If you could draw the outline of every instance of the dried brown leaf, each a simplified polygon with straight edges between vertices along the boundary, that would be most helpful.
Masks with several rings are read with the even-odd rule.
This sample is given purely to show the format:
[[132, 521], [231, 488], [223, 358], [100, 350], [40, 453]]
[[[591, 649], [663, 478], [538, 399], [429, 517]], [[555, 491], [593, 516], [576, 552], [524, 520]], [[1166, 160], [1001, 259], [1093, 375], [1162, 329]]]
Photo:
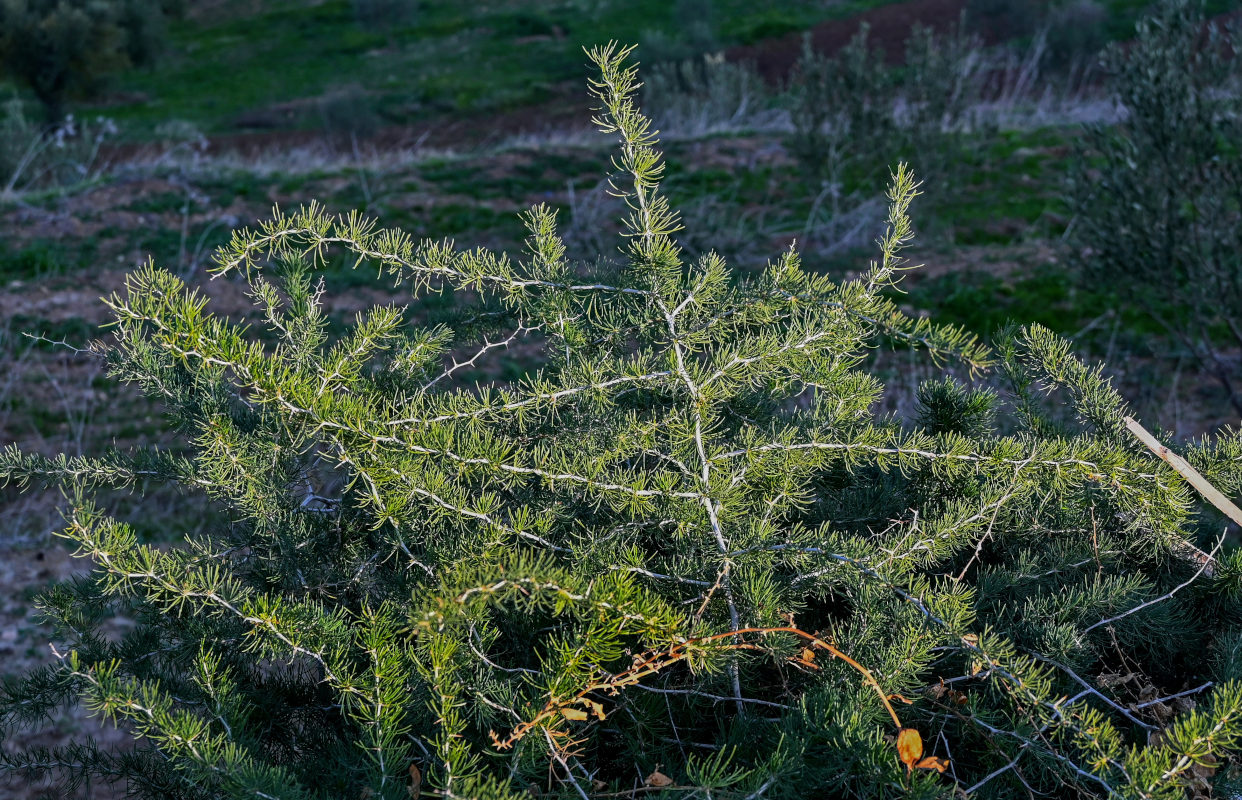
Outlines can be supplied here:
[[918, 769], [924, 769], [935, 770], [943, 775], [949, 765], [948, 760], [933, 756], [928, 756], [917, 762], [914, 767]]
[[1138, 674], [1131, 673], [1124, 675], [1116, 673], [1105, 673], [1099, 675], [1096, 680], [1100, 688], [1110, 689], [1128, 682], [1138, 677]]
[[560, 709], [560, 713], [567, 719], [575, 721], [585, 721], [589, 718], [587, 712], [580, 709], [568, 707], [564, 707]]
[[1214, 776], [1218, 769], [1218, 765], [1212, 765], [1195, 763], [1191, 766], [1191, 770], [1196, 777], [1205, 780]]
[[917, 730], [910, 728], [901, 728], [898, 734], [896, 744], [900, 760], [906, 765], [908, 771], [914, 767], [921, 757], [923, 752], [923, 745], [921, 736]]
[[414, 800], [418, 800], [421, 793], [421, 788], [422, 778], [420, 770], [415, 764], [411, 763], [409, 768], [410, 782], [408, 786], [409, 796]]

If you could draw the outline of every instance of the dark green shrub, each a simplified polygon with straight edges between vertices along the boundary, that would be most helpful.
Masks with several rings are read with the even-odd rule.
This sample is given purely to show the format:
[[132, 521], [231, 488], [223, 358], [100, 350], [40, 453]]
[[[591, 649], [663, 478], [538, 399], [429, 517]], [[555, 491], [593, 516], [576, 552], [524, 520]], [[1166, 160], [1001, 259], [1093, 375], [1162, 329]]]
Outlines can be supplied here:
[[966, 16], [973, 29], [997, 40], [1022, 39], [1035, 35], [1044, 21], [1046, 10], [1046, 3], [1039, 0], [969, 0], [966, 4]]
[[1104, 60], [1125, 118], [1114, 126], [1092, 126], [1077, 142], [1078, 169], [1068, 190], [1075, 215], [1070, 228], [1071, 253], [1088, 285], [1113, 289], [1121, 300], [1145, 311], [1224, 388], [1235, 410], [1242, 414], [1237, 359], [1226, 356], [1224, 346], [1242, 346], [1242, 208], [1242, 154], [1242, 106], [1237, 89], [1238, 60], [1226, 57], [1226, 34], [1213, 25], [1205, 28], [1200, 6], [1189, 0], [1166, 0], [1155, 14], [1139, 22], [1134, 43], [1113, 48]]
[[125, 35], [125, 53], [129, 64], [140, 67], [153, 65], [168, 47], [168, 19], [172, 16], [179, 16], [182, 10], [178, 5], [167, 0], [123, 0], [118, 3], [117, 23]]
[[[64, 537], [95, 564], [91, 577], [52, 589], [41, 602], [56, 629], [58, 664], [0, 684], [0, 730], [8, 737], [75, 699], [134, 732], [137, 750], [0, 751], [0, 768], [27, 778], [60, 769], [71, 780], [122, 780], [133, 796], [157, 798], [601, 798], [650, 796], [762, 798], [1026, 796], [1179, 798], [1242, 741], [1242, 631], [1242, 558], [1202, 553], [1198, 507], [1177, 475], [1126, 435], [1123, 401], [1059, 339], [1037, 325], [1000, 342], [1013, 436], [992, 433], [1001, 397], [942, 380], [920, 392], [922, 424], [874, 415], [882, 385], [859, 366], [877, 341], [901, 342], [970, 368], [986, 368], [990, 354], [962, 332], [906, 316], [882, 295], [900, 278], [917, 184], [899, 167], [877, 263], [841, 285], [804, 270], [790, 249], [755, 280], [737, 281], [714, 253], [687, 264], [673, 238], [678, 219], [660, 191], [661, 158], [648, 120], [632, 105], [638, 77], [613, 45], [594, 50], [600, 128], [619, 139], [613, 188], [629, 205], [625, 270], [597, 275], [567, 261], [551, 209], [532, 208], [526, 252], [506, 256], [381, 230], [356, 215], [333, 219], [314, 206], [240, 233], [218, 255], [216, 273], [246, 280], [260, 325], [223, 318], [171, 273], [146, 266], [112, 299], [114, 341], [96, 348], [117, 376], [162, 399], [188, 449], [67, 459], [3, 451], [0, 481], [61, 487], [68, 499]], [[212, 498], [230, 522], [176, 548], [152, 548], [90, 501], [96, 489], [166, 482]], [[333, 338], [314, 273], [335, 261], [334, 250], [409, 287], [420, 314], [427, 294], [454, 293], [454, 325], [423, 327], [401, 308], [378, 306]], [[1242, 438], [1197, 443], [1186, 454], [1227, 493], [1242, 488]], [[540, 354], [540, 371], [472, 385], [459, 380], [518, 341]], [[1037, 385], [1074, 405], [1082, 425], [1062, 432], [1046, 421]], [[113, 614], [135, 622], [116, 637], [101, 632]]]
[[1095, 0], [1070, 0], [1054, 8], [1050, 13], [1046, 26], [1047, 66], [1054, 70], [1065, 70], [1081, 67], [1096, 60], [1108, 40], [1107, 24], [1109, 16], [1107, 9]]
[[96, 89], [102, 76], [126, 64], [125, 37], [110, 6], [85, 0], [5, 0], [0, 5], [0, 66], [6, 75], [26, 85], [43, 105], [47, 123], [57, 123], [63, 117], [65, 100], [72, 93], [86, 93]]
[[0, 0], [0, 72], [28, 87], [43, 105], [47, 122], [54, 125], [63, 119], [66, 100], [96, 91], [105, 77], [116, 70], [129, 66], [150, 64], [160, 50], [166, 31], [164, 24], [165, 4], [153, 0]]
[[786, 143], [790, 152], [810, 173], [831, 185], [841, 185], [847, 172], [857, 172], [860, 167], [869, 177], [886, 168], [896, 139], [896, 125], [893, 113], [895, 75], [885, 64], [883, 52], [869, 45], [869, 27], [864, 23], [860, 30], [838, 54], [829, 58], [813, 51], [809, 38], [804, 38], [802, 53], [791, 89], [791, 119], [793, 133]]
[[716, 30], [714, 6], [712, 0], [676, 0], [670, 5], [668, 31], [659, 29], [645, 31], [640, 38], [644, 61], [651, 65], [686, 61], [720, 50], [721, 46]]
[[793, 133], [786, 142], [790, 152], [810, 174], [821, 179], [832, 193], [835, 203], [842, 194], [858, 191], [870, 196], [882, 191], [882, 175], [897, 160], [907, 160], [932, 182], [941, 197], [956, 183], [951, 173], [963, 145], [960, 132], [972, 124], [972, 111], [982, 92], [982, 64], [979, 40], [959, 25], [940, 35], [923, 26], [915, 26], [905, 44], [904, 62], [897, 68], [886, 63], [883, 51], [868, 44], [869, 30], [865, 23], [845, 47], [831, 57], [813, 51], [807, 38], [790, 91], [790, 111]]
[[357, 84], [351, 84], [332, 89], [319, 99], [316, 105], [318, 122], [334, 147], [349, 148], [355, 146], [358, 139], [373, 135], [379, 128], [380, 120], [373, 103], [363, 87]]
[[716, 31], [715, 13], [713, 0], [675, 0], [672, 6], [672, 26], [694, 55], [717, 50], [720, 46]]

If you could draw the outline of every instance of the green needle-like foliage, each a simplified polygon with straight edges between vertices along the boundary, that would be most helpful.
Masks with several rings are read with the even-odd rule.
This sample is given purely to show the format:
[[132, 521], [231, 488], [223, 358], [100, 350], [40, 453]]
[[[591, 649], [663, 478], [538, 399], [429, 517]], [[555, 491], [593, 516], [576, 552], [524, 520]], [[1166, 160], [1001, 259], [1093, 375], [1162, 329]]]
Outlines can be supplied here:
[[[1242, 732], [1242, 558], [1212, 550], [1215, 523], [1179, 476], [1124, 433], [1124, 401], [1045, 328], [1015, 330], [998, 344], [1007, 396], [939, 377], [919, 390], [920, 419], [905, 423], [873, 413], [883, 386], [865, 370], [869, 348], [893, 342], [984, 371], [996, 357], [964, 332], [906, 316], [881, 295], [901, 278], [918, 183], [903, 165], [891, 179], [889, 220], [870, 271], [840, 284], [802, 270], [796, 251], [782, 252], [759, 278], [740, 282], [715, 254], [687, 264], [677, 243], [678, 217], [660, 190], [661, 158], [649, 121], [633, 103], [639, 79], [624, 47], [591, 49], [599, 126], [618, 140], [612, 189], [628, 203], [624, 270], [598, 275], [567, 261], [551, 208], [532, 208], [526, 252], [516, 256], [412, 239], [357, 216], [331, 217], [315, 204], [238, 234], [217, 255], [216, 277], [247, 281], [257, 314], [251, 327], [222, 316], [173, 274], [146, 266], [111, 301], [114, 341], [97, 349], [116, 376], [161, 399], [189, 455], [152, 452], [52, 459], [3, 450], [0, 476], [25, 488], [58, 487], [68, 499], [64, 536], [95, 571], [42, 597], [63, 658], [0, 689], [0, 731], [14, 738], [65, 703], [80, 702], [134, 733], [136, 750], [110, 754], [89, 746], [5, 754], [0, 764], [18, 780], [58, 770], [72, 786], [92, 775], [149, 798], [639, 797], [740, 798], [1013, 796], [1177, 798], [1225, 768]], [[228, 526], [172, 549], [147, 545], [91, 501], [93, 491], [162, 481], [205, 494], [227, 511]], [[412, 306], [373, 308], [342, 334], [329, 326], [316, 273], [341, 254], [410, 290]], [[1242, 485], [1237, 436], [1195, 443], [1185, 456], [1227, 491]], [[541, 370], [515, 381], [463, 382], [519, 340], [542, 354]], [[455, 324], [428, 328], [416, 322], [428, 292], [459, 293]], [[1077, 428], [1053, 422], [1045, 390], [1078, 410]], [[122, 637], [104, 636], [101, 626], [115, 614], [135, 621]]]

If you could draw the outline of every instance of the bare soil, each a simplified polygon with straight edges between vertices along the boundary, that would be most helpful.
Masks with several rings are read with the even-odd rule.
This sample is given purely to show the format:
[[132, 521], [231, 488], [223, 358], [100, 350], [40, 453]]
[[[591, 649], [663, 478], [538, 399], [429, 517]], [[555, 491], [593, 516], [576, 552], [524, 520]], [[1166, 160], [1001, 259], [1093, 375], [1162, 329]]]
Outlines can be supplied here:
[[[71, 557], [60, 542], [47, 541], [44, 545], [19, 549], [0, 547], [0, 663], [4, 674], [18, 674], [54, 661], [52, 646], [63, 652], [65, 644], [53, 642], [39, 623], [36, 611], [31, 608], [29, 595], [32, 591], [87, 572], [90, 565]], [[126, 749], [132, 747], [132, 737], [128, 732], [90, 716], [79, 705], [60, 710], [46, 725], [0, 744], [6, 752], [13, 753], [38, 748], [57, 748], [76, 742], [94, 740], [101, 750]], [[64, 799], [111, 800], [125, 796], [122, 787], [98, 783], [69, 794], [51, 777], [28, 783], [17, 778], [6, 783], [0, 778], [0, 797], [12, 800], [51, 800]], [[6, 519], [13, 509], [5, 507]]]

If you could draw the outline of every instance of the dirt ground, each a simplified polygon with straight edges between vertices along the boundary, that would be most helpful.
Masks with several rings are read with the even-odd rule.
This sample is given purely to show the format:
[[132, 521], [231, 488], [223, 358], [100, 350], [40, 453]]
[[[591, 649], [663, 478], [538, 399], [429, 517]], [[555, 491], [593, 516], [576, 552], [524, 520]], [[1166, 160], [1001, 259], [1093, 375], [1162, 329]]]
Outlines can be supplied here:
[[[90, 565], [71, 557], [61, 542], [53, 540], [44, 541], [14, 548], [0, 545], [0, 673], [17, 674], [30, 668], [53, 662], [52, 645], [64, 652], [64, 643], [52, 641], [44, 628], [38, 624], [37, 613], [30, 605], [30, 596], [33, 591], [84, 573]], [[11, 753], [37, 748], [54, 748], [92, 739], [104, 750], [130, 748], [132, 740], [128, 733], [90, 716], [80, 706], [61, 710], [47, 725], [0, 743], [6, 752]], [[125, 796], [121, 788], [98, 783], [69, 794], [53, 779], [47, 778], [30, 783], [17, 778], [6, 782], [0, 777], [0, 798], [11, 800], [51, 800], [64, 799], [109, 800]], [[45, 501], [36, 498], [33, 502], [43, 514], [50, 511]], [[9, 520], [16, 510], [6, 504], [3, 517]]]

